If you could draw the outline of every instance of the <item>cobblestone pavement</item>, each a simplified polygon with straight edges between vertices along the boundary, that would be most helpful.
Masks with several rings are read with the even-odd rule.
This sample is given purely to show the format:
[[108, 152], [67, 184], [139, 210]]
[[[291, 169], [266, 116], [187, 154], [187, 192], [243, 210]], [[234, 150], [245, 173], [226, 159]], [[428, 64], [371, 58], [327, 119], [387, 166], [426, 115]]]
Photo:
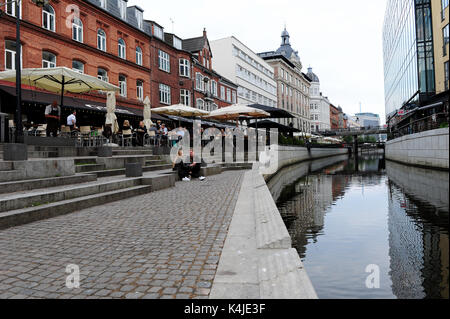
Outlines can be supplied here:
[[[173, 188], [97, 207], [87, 209], [67, 215], [22, 226], [0, 231], [0, 298], [94, 298], [134, 298], [156, 299], [160, 298], [201, 299], [208, 298], [236, 203], [244, 172], [234, 171], [210, 177], [206, 181], [180, 182]], [[67, 265], [78, 265], [80, 270], [80, 288], [70, 290], [66, 286], [66, 280], [69, 275], [66, 271]]]

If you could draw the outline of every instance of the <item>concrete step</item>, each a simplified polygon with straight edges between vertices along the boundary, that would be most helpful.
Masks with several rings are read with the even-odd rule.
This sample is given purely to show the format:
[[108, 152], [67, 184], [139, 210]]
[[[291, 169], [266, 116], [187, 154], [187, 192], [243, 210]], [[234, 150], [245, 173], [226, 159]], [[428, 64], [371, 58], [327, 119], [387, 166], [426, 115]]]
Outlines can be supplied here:
[[0, 160], [0, 171], [8, 171], [13, 170], [13, 163], [11, 162], [5, 162]]
[[8, 182], [0, 183], [0, 194], [4, 194], [16, 192], [47, 188], [61, 186], [93, 182], [97, 179], [95, 175], [85, 174], [79, 174], [74, 176], [54, 178], [40, 179], [20, 181]]
[[[115, 176], [125, 175], [126, 171], [124, 167], [123, 169], [119, 169], [107, 170], [91, 172], [89, 173], [96, 174], [98, 178], [106, 177]], [[163, 164], [165, 165], [161, 165], [147, 166], [143, 167], [143, 172], [148, 172], [164, 170], [171, 169], [173, 165], [169, 164]]]
[[24, 174], [23, 171], [15, 170], [8, 170], [4, 171], [0, 171], [0, 183], [11, 181], [15, 181], [20, 180], [24, 178]]
[[164, 160], [146, 160], [145, 164], [147, 164], [144, 166], [149, 166], [162, 165], [169, 164]]
[[132, 150], [134, 149], [126, 150], [117, 150], [113, 149], [113, 156], [120, 156], [139, 155], [153, 155], [153, 150]]
[[101, 193], [94, 194], [72, 199], [65, 200], [45, 205], [21, 209], [11, 211], [4, 213], [0, 213], [0, 230], [18, 226], [67, 214], [80, 210], [117, 201], [128, 198], [145, 194], [152, 191], [152, 186], [146, 185], [137, 186]]
[[312, 284], [295, 249], [290, 249], [282, 252], [269, 253], [265, 256], [259, 258], [258, 267], [258, 277], [260, 285], [260, 298], [268, 300], [275, 299], [319, 299]]
[[79, 173], [93, 172], [106, 169], [104, 164], [82, 164], [80, 165], [76, 165], [76, 172]]
[[61, 189], [50, 191], [44, 190], [28, 192], [24, 194], [11, 194], [4, 196], [0, 199], [0, 212], [5, 212], [25, 208], [44, 205], [50, 203], [73, 199], [93, 194], [97, 194], [119, 190], [141, 185], [140, 179], [123, 179], [125, 180], [91, 183], [92, 184], [64, 187]]
[[96, 159], [95, 157], [91, 157], [89, 158], [75, 158], [74, 161], [75, 165], [79, 165], [92, 164], [96, 164]]

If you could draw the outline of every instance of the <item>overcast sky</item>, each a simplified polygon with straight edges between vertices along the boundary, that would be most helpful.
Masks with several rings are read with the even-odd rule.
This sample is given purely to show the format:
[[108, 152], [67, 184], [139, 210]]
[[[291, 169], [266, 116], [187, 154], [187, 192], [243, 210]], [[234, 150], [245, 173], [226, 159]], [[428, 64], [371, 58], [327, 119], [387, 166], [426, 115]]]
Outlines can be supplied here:
[[320, 79], [322, 92], [336, 105], [340, 105], [346, 113], [352, 115], [359, 112], [359, 103], [362, 102], [362, 111], [380, 114], [383, 123], [385, 117], [382, 44], [382, 30], [386, 0], [317, 0], [261, 0], [255, 1], [245, 0], [212, 1], [200, 0], [194, 1], [176, 0], [156, 1], [130, 0], [128, 5], [137, 5], [145, 10], [144, 15], [145, 19], [153, 20], [164, 26], [167, 32], [174, 32], [183, 39], [201, 36], [204, 26], [207, 30], [209, 40], [215, 40], [233, 35], [255, 52], [259, 52], [276, 50], [281, 45], [281, 33], [285, 24], [290, 35], [293, 48], [299, 51], [305, 74], [309, 65]]

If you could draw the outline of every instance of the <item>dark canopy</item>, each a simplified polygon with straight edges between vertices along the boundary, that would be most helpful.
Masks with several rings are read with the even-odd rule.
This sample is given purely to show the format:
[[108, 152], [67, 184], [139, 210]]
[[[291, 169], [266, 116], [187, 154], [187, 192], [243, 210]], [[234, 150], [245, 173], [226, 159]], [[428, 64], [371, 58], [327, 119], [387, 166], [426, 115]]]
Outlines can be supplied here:
[[280, 131], [278, 132], [301, 132], [300, 130], [287, 126], [283, 125], [273, 121], [267, 120], [262, 120], [264, 121], [260, 121], [257, 123], [252, 123], [247, 126], [255, 128], [257, 124], [258, 129], [261, 128], [276, 128]]
[[262, 110], [266, 112], [270, 113], [271, 117], [269, 117], [275, 119], [286, 118], [294, 118], [296, 117], [292, 114], [282, 109], [280, 109], [268, 106], [257, 104], [249, 105], [249, 107], [250, 107]]

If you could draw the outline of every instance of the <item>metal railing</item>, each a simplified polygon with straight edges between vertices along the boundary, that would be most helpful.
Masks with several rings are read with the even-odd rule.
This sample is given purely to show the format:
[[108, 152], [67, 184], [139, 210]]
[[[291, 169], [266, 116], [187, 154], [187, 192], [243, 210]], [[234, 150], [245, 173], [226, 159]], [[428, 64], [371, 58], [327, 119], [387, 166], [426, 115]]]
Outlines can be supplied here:
[[422, 118], [418, 119], [400, 127], [396, 128], [389, 133], [388, 136], [389, 140], [394, 139], [409, 135], [437, 129], [447, 126], [448, 128], [449, 117], [449, 113], [438, 113]]

